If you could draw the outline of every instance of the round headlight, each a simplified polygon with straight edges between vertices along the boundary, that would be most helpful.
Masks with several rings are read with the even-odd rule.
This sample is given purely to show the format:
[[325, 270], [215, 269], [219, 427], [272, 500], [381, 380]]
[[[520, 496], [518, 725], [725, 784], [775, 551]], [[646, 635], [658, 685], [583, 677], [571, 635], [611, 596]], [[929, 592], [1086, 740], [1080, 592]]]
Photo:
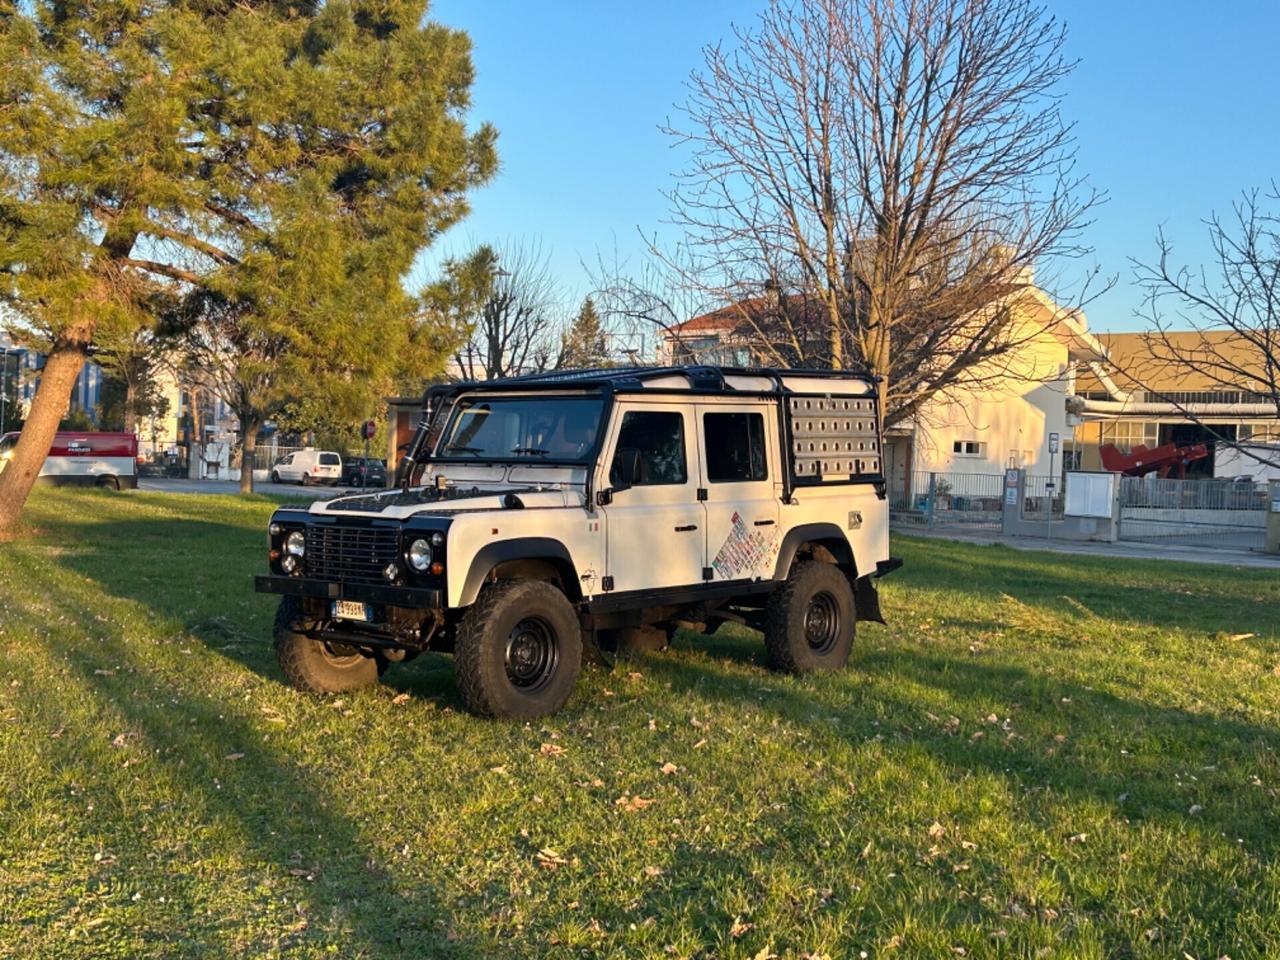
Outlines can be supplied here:
[[283, 528], [281, 524], [273, 522], [269, 526], [269, 534], [274, 537], [279, 535], [283, 532]]
[[417, 539], [411, 542], [408, 552], [408, 558], [411, 565], [414, 569], [420, 572], [426, 571], [430, 566], [432, 557], [430, 544], [424, 539]]
[[305, 553], [305, 537], [302, 531], [294, 531], [289, 534], [285, 541], [285, 548], [287, 553], [292, 555], [302, 557]]
[[431, 538], [431, 542], [433, 546], [438, 547], [442, 546], [445, 542], [445, 538], [442, 532], [437, 531], [432, 533]]

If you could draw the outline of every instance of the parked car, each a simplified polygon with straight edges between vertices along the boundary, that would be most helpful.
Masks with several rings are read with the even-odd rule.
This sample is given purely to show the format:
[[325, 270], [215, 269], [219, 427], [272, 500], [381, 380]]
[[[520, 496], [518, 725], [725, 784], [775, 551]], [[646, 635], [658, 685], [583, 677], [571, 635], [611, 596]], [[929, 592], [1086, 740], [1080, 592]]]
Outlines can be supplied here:
[[385, 461], [373, 458], [366, 458], [357, 457], [344, 459], [341, 480], [342, 485], [358, 487], [385, 487], [387, 482], [386, 466]]
[[287, 455], [276, 462], [271, 471], [271, 481], [277, 483], [295, 482], [305, 486], [315, 483], [331, 485], [338, 485], [342, 476], [342, 459], [338, 453], [331, 451], [323, 451], [307, 448]]
[[709, 635], [725, 622], [761, 630], [771, 667], [789, 673], [841, 669], [849, 659], [858, 620], [883, 622], [874, 581], [901, 564], [889, 555], [888, 516], [876, 382], [862, 373], [689, 367], [616, 369], [432, 387], [424, 398], [424, 421], [407, 452], [403, 488], [355, 494], [274, 512], [268, 529], [268, 575], [255, 578], [257, 591], [281, 596], [274, 628], [275, 653], [287, 679], [300, 689], [324, 695], [373, 683], [389, 665], [431, 650], [453, 651], [455, 680], [465, 706], [480, 715], [527, 720], [553, 713], [565, 703], [577, 679], [585, 647], [629, 642], [632, 630], [664, 644], [678, 627]]
[[[48, 455], [38, 475], [38, 482], [62, 485], [89, 485], [116, 489], [137, 487], [137, 465], [138, 443], [136, 434], [117, 432], [68, 432], [56, 432]], [[20, 435], [13, 431], [0, 438], [0, 472], [5, 469]]]

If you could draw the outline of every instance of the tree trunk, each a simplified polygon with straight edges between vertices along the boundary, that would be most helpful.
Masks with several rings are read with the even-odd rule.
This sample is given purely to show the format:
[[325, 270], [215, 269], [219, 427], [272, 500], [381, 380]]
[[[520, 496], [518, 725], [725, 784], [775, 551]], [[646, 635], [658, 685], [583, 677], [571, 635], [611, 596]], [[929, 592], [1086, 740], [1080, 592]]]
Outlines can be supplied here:
[[240, 413], [240, 471], [239, 490], [242, 495], [252, 494], [254, 490], [253, 470], [257, 443], [257, 437], [260, 424], [255, 420]]
[[68, 410], [72, 388], [83, 367], [93, 331], [92, 323], [80, 323], [72, 327], [56, 340], [43, 368], [29, 413], [7, 466], [0, 474], [0, 531], [12, 529], [17, 523], [35, 481], [47, 457], [59, 424]]
[[125, 376], [125, 393], [122, 416], [122, 426], [125, 433], [136, 433], [137, 420], [135, 409], [137, 394], [137, 386], [132, 376]]

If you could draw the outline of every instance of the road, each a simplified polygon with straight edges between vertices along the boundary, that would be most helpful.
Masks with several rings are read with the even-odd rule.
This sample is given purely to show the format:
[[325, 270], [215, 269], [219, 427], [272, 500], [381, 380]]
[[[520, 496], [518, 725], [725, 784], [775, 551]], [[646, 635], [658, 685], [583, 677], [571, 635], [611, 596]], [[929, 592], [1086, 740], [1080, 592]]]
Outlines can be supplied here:
[[929, 537], [960, 542], [991, 545], [1000, 544], [1016, 550], [1044, 551], [1077, 555], [1149, 560], [1161, 560], [1280, 570], [1280, 557], [1242, 548], [1233, 549], [1226, 545], [1215, 548], [1177, 544], [1128, 541], [1111, 543], [1088, 541], [1068, 541], [1039, 538], [1003, 537], [998, 530], [980, 530], [964, 531], [957, 525], [949, 528], [931, 530], [915, 527], [893, 526], [893, 532], [915, 537]]
[[[239, 493], [238, 481], [149, 478], [143, 477], [138, 480], [138, 489], [147, 492], [179, 493], [213, 495], [234, 495]], [[311, 500], [327, 499], [349, 492], [347, 487], [327, 487], [313, 486], [305, 487], [295, 484], [260, 482], [255, 484], [255, 493]]]

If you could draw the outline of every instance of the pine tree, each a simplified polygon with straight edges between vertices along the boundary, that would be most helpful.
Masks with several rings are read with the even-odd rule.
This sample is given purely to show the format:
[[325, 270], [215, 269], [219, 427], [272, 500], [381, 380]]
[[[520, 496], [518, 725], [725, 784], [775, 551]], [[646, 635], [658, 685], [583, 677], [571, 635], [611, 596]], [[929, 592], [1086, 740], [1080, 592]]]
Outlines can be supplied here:
[[569, 329], [562, 335], [559, 361], [556, 366], [565, 369], [586, 369], [610, 366], [606, 335], [592, 298], [587, 296]]
[[[443, 362], [418, 347], [437, 343], [414, 329], [414, 303], [399, 282], [420, 249], [467, 213], [466, 192], [495, 171], [494, 130], [465, 126], [473, 73], [467, 36], [426, 21], [426, 0], [230, 3], [217, 1], [0, 2], [0, 225], [0, 294], [24, 320], [26, 337], [45, 342], [50, 354], [21, 439], [0, 479], [0, 529], [16, 522], [88, 349], [95, 339], [153, 323], [158, 295], [184, 303], [177, 315], [192, 318], [206, 302], [225, 305], [237, 322], [219, 349], [235, 353], [248, 344], [270, 343], [271, 351], [242, 354], [251, 371], [267, 363], [300, 418], [315, 409], [359, 415], [370, 408], [398, 371]], [[238, 410], [249, 445], [261, 424], [262, 406], [255, 401]]]

